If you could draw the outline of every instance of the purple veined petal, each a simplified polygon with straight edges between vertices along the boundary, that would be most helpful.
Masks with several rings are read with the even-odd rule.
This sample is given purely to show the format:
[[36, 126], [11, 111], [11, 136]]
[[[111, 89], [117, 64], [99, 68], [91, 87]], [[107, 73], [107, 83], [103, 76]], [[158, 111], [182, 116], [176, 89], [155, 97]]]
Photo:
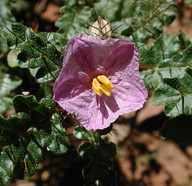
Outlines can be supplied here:
[[85, 85], [81, 84], [77, 79], [69, 79], [65, 81], [59, 81], [59, 79], [57, 79], [53, 88], [54, 95], [53, 99], [58, 102], [59, 101], [64, 101], [72, 98], [76, 96], [82, 92], [88, 89]]
[[127, 66], [130, 63], [134, 53], [134, 43], [128, 41], [115, 38], [109, 38], [105, 40], [102, 40], [96, 37], [83, 34], [80, 34], [76, 37], [80, 40], [85, 42], [89, 47], [93, 53], [94, 64], [95, 63], [97, 67], [97, 70], [104, 71], [108, 74], [114, 73], [116, 71], [121, 70]]
[[135, 48], [133, 57], [131, 61], [132, 62], [128, 64], [128, 66], [120, 71], [117, 71], [114, 75], [110, 77], [111, 81], [115, 83], [122, 81], [129, 82], [129, 83], [134, 85], [135, 86], [142, 92], [145, 94], [145, 98], [147, 98], [148, 94], [143, 82], [140, 76], [139, 69], [139, 61], [138, 52], [137, 48]]
[[100, 97], [97, 96], [97, 102], [95, 103], [95, 107], [90, 108], [90, 111], [92, 116], [86, 128], [88, 130], [94, 130], [103, 129], [109, 127], [111, 123], [115, 121], [119, 116], [123, 114], [132, 112], [137, 110], [143, 107], [143, 106], [146, 101], [146, 96], [147, 92], [146, 91], [142, 91], [135, 86], [126, 82], [119, 82], [118, 84], [114, 85], [115, 87], [112, 96], [108, 97], [108, 96], [103, 95]]
[[[68, 112], [75, 115], [78, 121], [88, 130], [93, 130], [102, 129], [107, 127], [111, 124], [109, 123], [106, 124], [104, 120], [109, 117], [109, 113], [105, 110], [105, 103], [99, 100], [102, 98], [98, 96], [92, 91], [93, 90], [88, 88], [84, 85], [80, 83], [75, 79], [70, 79], [68, 80], [63, 82], [59, 84], [57, 82], [55, 83], [53, 91], [54, 91], [54, 95], [53, 100], [54, 100], [64, 109]], [[100, 111], [101, 108], [101, 113]]]
[[[113, 93], [115, 97], [115, 98], [119, 104], [122, 110], [124, 107], [127, 111], [127, 113], [137, 110], [143, 106], [144, 102], [146, 102], [146, 100], [147, 90], [145, 89], [142, 90], [135, 85], [128, 82], [122, 81], [118, 82], [118, 84], [115, 84], [114, 87], [115, 87]], [[130, 108], [130, 112], [129, 110]]]
[[84, 41], [77, 38], [74, 38], [73, 41], [75, 42], [73, 42], [71, 50], [72, 50], [72, 54], [74, 57], [76, 61], [75, 61], [77, 65], [79, 65], [83, 68], [81, 69], [90, 70], [94, 70], [96, 67], [96, 63], [95, 65], [93, 53], [91, 47], [86, 43]]
[[107, 128], [113, 122], [117, 119], [119, 115], [133, 111], [137, 110], [143, 106], [143, 104], [146, 100], [144, 97], [142, 92], [132, 85], [128, 83], [124, 82], [120, 82], [116, 85], [112, 95], [110, 97], [103, 95], [100, 97], [96, 95], [93, 91], [77, 81], [76, 79], [71, 79], [65, 82], [64, 82], [58, 86], [55, 83], [54, 90], [54, 95], [53, 99], [64, 109], [68, 112], [75, 114], [78, 121], [88, 130], [95, 130]]
[[[96, 95], [96, 100], [91, 106], [89, 110], [89, 115], [91, 115], [89, 122], [89, 123], [86, 127], [87, 130], [101, 130], [110, 126], [111, 123], [117, 119], [117, 117], [113, 114], [117, 112], [118, 112], [119, 108], [118, 104], [117, 104], [115, 99], [113, 95], [111, 97], [110, 95], [110, 100], [108, 99], [109, 97], [102, 95], [101, 97], [97, 96]], [[109, 104], [109, 102], [113, 103], [114, 104]]]
[[94, 61], [92, 49], [83, 41], [81, 41], [77, 36], [68, 42], [66, 47], [65, 54], [63, 61], [63, 67], [59, 77], [61, 79], [68, 79], [75, 78], [78, 73], [81, 72], [88, 73], [95, 70], [96, 68]]
[[113, 50], [109, 52], [109, 59], [110, 60], [106, 61], [106, 65], [105, 69], [107, 74], [109, 75], [113, 74], [117, 71], [120, 71], [128, 66], [131, 62], [133, 58], [134, 52], [135, 46], [134, 48], [134, 43], [132, 43], [128, 41], [119, 40], [119, 42], [117, 42], [114, 44], [115, 46]]
[[[60, 106], [68, 112], [75, 115], [78, 121], [88, 130], [96, 130], [102, 128], [103, 124], [102, 126], [96, 126], [94, 120], [101, 121], [103, 117], [100, 113], [99, 111], [97, 114], [98, 105], [96, 96], [97, 98], [98, 96], [90, 89], [89, 89], [83, 85], [78, 83], [73, 79], [72, 81], [72, 79], [65, 82], [63, 82], [63, 84], [59, 86], [55, 85], [54, 88], [54, 95], [53, 100], [57, 102]], [[96, 111], [97, 115], [94, 115]], [[109, 122], [108, 125], [110, 125]]]
[[[147, 96], [147, 91], [139, 75], [139, 65], [138, 52], [133, 43], [128, 41], [111, 38], [104, 40], [83, 34], [80, 34], [68, 42], [64, 59], [63, 68], [55, 83], [53, 91], [54, 91], [54, 95], [53, 99], [64, 109], [69, 112], [76, 115], [78, 121], [88, 130], [95, 130], [107, 128], [109, 125], [117, 119], [119, 115], [137, 110], [141, 108], [146, 100]], [[110, 79], [114, 86], [114, 88], [110, 97], [103, 95], [100, 98], [91, 88], [91, 84], [92, 78], [104, 73]]]
[[71, 79], [61, 83], [59, 85], [57, 84], [54, 85], [54, 90], [53, 88], [54, 94], [53, 100], [57, 102], [60, 106], [68, 112], [76, 115], [78, 121], [82, 123], [86, 123], [87, 121], [88, 116], [87, 115], [87, 109], [88, 111], [90, 104], [96, 99], [92, 98], [96, 95], [94, 94], [93, 94], [92, 90], [86, 87], [85, 85], [81, 84], [74, 79]]

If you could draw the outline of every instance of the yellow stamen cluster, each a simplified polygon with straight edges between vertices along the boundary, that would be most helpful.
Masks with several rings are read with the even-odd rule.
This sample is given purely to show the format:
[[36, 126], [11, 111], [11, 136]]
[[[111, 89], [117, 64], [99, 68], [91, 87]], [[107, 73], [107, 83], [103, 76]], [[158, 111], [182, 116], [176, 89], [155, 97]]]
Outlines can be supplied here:
[[94, 78], [92, 82], [92, 88], [95, 93], [99, 96], [103, 95], [101, 94], [103, 93], [108, 96], [111, 96], [112, 92], [110, 91], [114, 88], [113, 85], [109, 79], [104, 75], [100, 75], [98, 76], [96, 77], [98, 78]]

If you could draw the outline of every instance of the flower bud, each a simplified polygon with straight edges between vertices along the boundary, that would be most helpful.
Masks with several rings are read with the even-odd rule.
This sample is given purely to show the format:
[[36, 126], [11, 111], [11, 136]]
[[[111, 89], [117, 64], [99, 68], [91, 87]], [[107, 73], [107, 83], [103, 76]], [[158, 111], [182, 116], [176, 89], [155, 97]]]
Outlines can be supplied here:
[[101, 39], [106, 39], [111, 37], [112, 35], [112, 30], [110, 22], [109, 22], [106, 20], [99, 17], [97, 21], [94, 22], [90, 28], [91, 35], [96, 36], [94, 37], [99, 37]]

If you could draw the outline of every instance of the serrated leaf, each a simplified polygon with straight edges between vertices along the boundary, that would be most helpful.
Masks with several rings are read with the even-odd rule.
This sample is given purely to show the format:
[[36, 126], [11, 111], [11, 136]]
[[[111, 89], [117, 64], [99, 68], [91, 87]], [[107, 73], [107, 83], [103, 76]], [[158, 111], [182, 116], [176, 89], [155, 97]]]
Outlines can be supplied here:
[[175, 141], [175, 142], [184, 144], [188, 144], [192, 142], [192, 116], [182, 114], [172, 119], [170, 119], [165, 123], [163, 127], [160, 131], [161, 136], [166, 139]]
[[87, 6], [74, 6], [66, 5], [62, 7], [61, 8], [61, 13], [63, 16], [59, 19], [57, 20], [56, 25], [58, 27], [59, 27], [58, 33], [64, 34], [62, 36], [62, 38], [61, 35], [57, 34], [57, 37], [61, 37], [61, 39], [70, 39], [76, 35], [80, 33], [84, 33], [89, 31], [82, 26], [84, 25], [92, 23], [93, 20], [91, 8]]
[[18, 113], [18, 116], [13, 116], [15, 115], [10, 116], [7, 118], [5, 118], [0, 115], [0, 128], [3, 128], [1, 129], [9, 131], [20, 134], [21, 133], [25, 132], [30, 126], [30, 119], [26, 113]]
[[34, 33], [32, 29], [18, 23], [14, 23], [10, 26], [4, 28], [3, 33], [4, 38], [6, 39], [9, 46], [10, 47], [21, 51], [18, 56], [18, 63], [21, 68], [28, 68], [32, 69], [39, 68], [39, 72], [43, 70], [43, 72], [39, 77], [39, 73], [37, 72], [37, 76], [36, 78], [38, 82], [42, 83], [46, 82], [51, 81], [57, 77], [61, 67], [62, 63], [62, 54], [55, 48], [53, 40], [54, 40], [54, 36], [52, 34], [48, 33], [40, 33], [38, 34]]
[[175, 19], [176, 3], [174, 0], [167, 0], [163, 1], [159, 0], [151, 1], [153, 0], [140, 0], [136, 1], [128, 0], [121, 0], [111, 1], [101, 0], [99, 1], [93, 1], [89, 3], [87, 1], [82, 4], [78, 2], [70, 4], [67, 2], [61, 9], [61, 13], [63, 16], [56, 22], [56, 26], [60, 28], [59, 29], [56, 35], [56, 39], [62, 40], [62, 46], [66, 45], [66, 40], [71, 38], [80, 33], [88, 33], [89, 31], [85, 29], [82, 25], [88, 28], [98, 18], [91, 9], [93, 6], [96, 11], [97, 15], [111, 22], [114, 29], [121, 26], [122, 34], [129, 36], [129, 40], [140, 42], [146, 41], [150, 38], [155, 38], [159, 36], [163, 31], [162, 26], [170, 24]]
[[2, 37], [2, 30], [4, 26], [4, 25], [8, 25], [15, 21], [15, 19], [13, 15], [12, 14], [11, 9], [12, 11], [13, 2], [5, 0], [1, 0], [0, 3], [1, 10], [0, 13], [0, 53], [2, 53], [0, 56], [0, 59], [3, 55], [2, 54], [4, 54], [8, 49], [7, 45], [5, 41]]
[[66, 152], [67, 152], [68, 148], [67, 145], [69, 145], [69, 143], [66, 132], [62, 125], [61, 117], [57, 114], [54, 114], [52, 117], [51, 121], [52, 125], [52, 130], [51, 128], [52, 133], [50, 137], [47, 137], [48, 142], [49, 141], [47, 145], [46, 145], [48, 150], [53, 152], [57, 154], [62, 154]]
[[126, 28], [122, 33], [123, 35], [128, 36], [132, 36], [128, 38], [132, 40], [135, 42], [144, 42], [148, 40], [150, 38], [157, 38], [163, 31], [162, 27], [171, 24], [175, 18], [176, 5], [176, 1], [172, 0], [167, 0], [163, 1], [159, 0], [139, 0], [137, 1], [128, 0], [124, 1], [117, 1], [119, 6], [124, 8], [120, 9], [117, 10], [117, 14], [119, 10], [120, 18], [124, 18], [124, 25], [123, 27], [127, 26], [129, 28], [131, 24], [132, 31], [130, 33]]
[[181, 114], [191, 114], [192, 116], [192, 78], [190, 75], [186, 74], [184, 75], [186, 76], [179, 78], [169, 78], [163, 79], [163, 81], [156, 90], [153, 96], [153, 103], [157, 105], [162, 104], [166, 105], [165, 106], [165, 111], [166, 115], [174, 117]]
[[[44, 102], [46, 100], [43, 100], [43, 105], [41, 102], [39, 104], [37, 101], [35, 97], [36, 96], [28, 96], [18, 95], [14, 97], [13, 102], [14, 107], [17, 113], [18, 112], [24, 112], [30, 115], [30, 116], [32, 120], [30, 121], [34, 124], [31, 126], [35, 126], [42, 125], [45, 123], [49, 123], [48, 118], [50, 118], [51, 112], [49, 105], [47, 105]], [[47, 100], [48, 102], [48, 97]], [[49, 106], [47, 107], [45, 106]]]
[[16, 76], [12, 76], [8, 74], [3, 73], [3, 71], [1, 71], [0, 78], [0, 113], [2, 113], [6, 111], [7, 110], [13, 109], [12, 108], [12, 99], [10, 95], [10, 91], [14, 90], [17, 87], [22, 83], [21, 79]]
[[[38, 164], [42, 157], [43, 150], [46, 149], [53, 152], [57, 154], [62, 154], [68, 151], [69, 141], [65, 130], [62, 125], [62, 118], [57, 114], [52, 114], [55, 110], [55, 104], [51, 99], [43, 98], [39, 103], [34, 96], [18, 96], [14, 98], [14, 102], [15, 110], [18, 112], [16, 116], [9, 116], [8, 118], [0, 117], [0, 127], [1, 133], [0, 138], [0, 159], [0, 182], [4, 185], [14, 177], [15, 178], [23, 179], [31, 177], [35, 173]], [[2, 152], [4, 156], [1, 156]], [[9, 167], [8, 162], [10, 165]]]
[[160, 83], [161, 83], [163, 79], [168, 78], [175, 78], [184, 76], [186, 72], [185, 70], [192, 64], [192, 54], [191, 56], [192, 49], [192, 45], [187, 40], [183, 46], [183, 39], [181, 35], [177, 36], [168, 36], [164, 34], [163, 34], [149, 47], [148, 47], [144, 45], [140, 48], [140, 60], [142, 64], [150, 66], [152, 68], [142, 71], [141, 75], [145, 82], [145, 85], [149, 88], [154, 87], [152, 88], [157, 88]]

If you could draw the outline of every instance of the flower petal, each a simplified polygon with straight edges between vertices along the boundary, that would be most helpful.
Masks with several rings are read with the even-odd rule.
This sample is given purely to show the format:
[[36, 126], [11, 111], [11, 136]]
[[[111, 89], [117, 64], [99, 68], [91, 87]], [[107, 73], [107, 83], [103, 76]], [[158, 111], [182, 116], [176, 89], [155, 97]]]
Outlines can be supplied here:
[[110, 74], [122, 69], [126, 67], [131, 61], [134, 54], [134, 43], [124, 40], [113, 38], [109, 38], [105, 40], [100, 40], [102, 39], [93, 36], [89, 36], [84, 34], [78, 34], [80, 35], [76, 36], [77, 38], [87, 44], [92, 52], [92, 56], [94, 60], [94, 62], [97, 68], [97, 70], [103, 71], [106, 73]]
[[112, 91], [112, 96], [108, 97], [109, 96], [102, 95], [98, 101], [97, 102], [97, 110], [94, 111], [95, 113], [92, 118], [88, 128], [89, 130], [92, 129], [94, 130], [106, 128], [107, 127], [119, 117], [117, 116], [127, 113], [131, 113], [129, 112], [135, 111], [143, 107], [144, 104], [148, 95], [147, 90], [144, 85], [143, 81], [141, 79], [139, 72], [139, 63], [138, 52], [136, 48], [134, 48], [134, 52], [132, 58], [130, 62], [124, 70], [118, 71], [109, 78], [114, 86], [114, 88]]
[[63, 67], [59, 77], [60, 80], [64, 80], [68, 79], [77, 78], [75, 77], [81, 72], [85, 74], [89, 73], [91, 71], [95, 71], [93, 70], [97, 67], [96, 66], [94, 62], [93, 53], [91, 48], [85, 42], [81, 40], [76, 36], [73, 39], [68, 42], [66, 47], [65, 54], [63, 62]]
[[134, 44], [128, 41], [124, 40], [120, 40], [113, 45], [115, 46], [114, 48], [109, 54], [109, 59], [106, 63], [106, 67], [105, 68], [107, 72], [108, 75], [114, 74], [117, 71], [119, 71], [125, 68], [131, 63], [134, 53]]
[[[140, 109], [146, 100], [147, 96], [147, 91], [139, 75], [139, 62], [137, 49], [133, 46], [135, 45], [129, 41], [111, 38], [104, 40], [83, 34], [80, 34], [68, 42], [65, 54], [63, 66], [62, 70], [54, 85], [54, 95], [53, 99], [64, 109], [69, 112], [76, 115], [78, 121], [88, 130], [95, 130], [107, 128], [109, 125], [117, 119], [119, 115]], [[107, 74], [114, 87], [112, 91], [112, 95], [108, 97], [104, 95], [98, 97], [89, 85], [93, 77], [100, 74], [101, 71]]]
[[87, 115], [87, 111], [89, 108], [91, 104], [95, 99], [92, 97], [94, 96], [93, 92], [84, 85], [79, 83], [76, 79], [71, 79], [67, 81], [62, 83], [58, 85], [60, 86], [55, 85], [54, 88], [54, 95], [53, 100], [54, 100], [64, 109], [68, 112], [69, 112], [76, 115], [78, 121], [82, 123], [83, 124], [87, 124], [88, 119], [86, 118], [90, 118]]
[[121, 82], [122, 81], [127, 82], [133, 85], [139, 89], [144, 95], [146, 99], [148, 95], [148, 94], [143, 82], [141, 79], [139, 72], [139, 62], [138, 51], [135, 47], [133, 57], [131, 61], [125, 69], [116, 72], [115, 75], [111, 76], [110, 79], [113, 83]]
[[89, 124], [86, 125], [86, 129], [89, 130], [95, 130], [107, 128], [113, 122], [121, 115], [127, 113], [131, 113], [129, 112], [135, 111], [143, 107], [143, 106], [146, 101], [146, 93], [145, 91], [143, 92], [135, 86], [126, 82], [121, 82], [117, 83], [119, 84], [114, 85], [115, 89], [111, 91], [114, 93], [110, 97], [103, 95], [101, 97], [97, 97], [97, 103], [93, 103], [96, 105], [93, 107], [94, 106], [90, 107], [88, 112], [91, 112], [92, 117], [90, 119]]

